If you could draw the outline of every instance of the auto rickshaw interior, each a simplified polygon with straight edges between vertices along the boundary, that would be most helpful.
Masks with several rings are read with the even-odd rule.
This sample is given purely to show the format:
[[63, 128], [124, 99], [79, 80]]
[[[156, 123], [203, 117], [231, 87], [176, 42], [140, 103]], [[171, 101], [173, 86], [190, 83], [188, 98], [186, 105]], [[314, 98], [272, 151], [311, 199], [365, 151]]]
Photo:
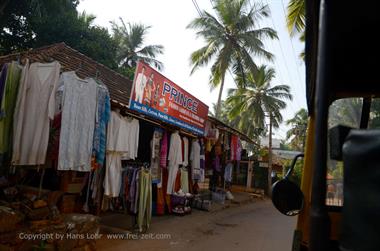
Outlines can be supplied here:
[[[380, 40], [378, 35], [380, 20], [378, 1], [357, 2], [359, 1], [306, 0], [306, 30], [305, 53], [306, 75], [306, 93], [309, 116], [308, 132], [301, 189], [303, 196], [297, 198], [303, 201], [299, 212], [297, 225], [293, 242], [293, 250], [309, 250], [313, 251], [330, 250], [380, 250], [380, 126], [377, 126], [377, 115], [380, 111], [379, 107], [380, 87], [379, 78]], [[330, 177], [329, 167], [340, 167], [342, 177]], [[334, 108], [346, 112], [334, 114]], [[355, 117], [357, 123], [346, 123]], [[338, 116], [344, 114], [348, 120]]]

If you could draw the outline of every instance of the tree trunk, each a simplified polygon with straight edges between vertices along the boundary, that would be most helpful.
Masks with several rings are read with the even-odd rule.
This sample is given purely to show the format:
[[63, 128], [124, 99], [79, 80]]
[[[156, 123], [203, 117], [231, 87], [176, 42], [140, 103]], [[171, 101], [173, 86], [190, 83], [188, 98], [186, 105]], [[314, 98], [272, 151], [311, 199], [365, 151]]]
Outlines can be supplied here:
[[272, 116], [273, 115], [269, 114], [269, 143], [268, 160], [268, 196], [271, 197], [272, 191], [272, 179], [271, 175], [272, 171]]
[[225, 75], [222, 75], [221, 83], [218, 97], [217, 106], [215, 115], [218, 120], [220, 117], [221, 101], [224, 85], [224, 83]]

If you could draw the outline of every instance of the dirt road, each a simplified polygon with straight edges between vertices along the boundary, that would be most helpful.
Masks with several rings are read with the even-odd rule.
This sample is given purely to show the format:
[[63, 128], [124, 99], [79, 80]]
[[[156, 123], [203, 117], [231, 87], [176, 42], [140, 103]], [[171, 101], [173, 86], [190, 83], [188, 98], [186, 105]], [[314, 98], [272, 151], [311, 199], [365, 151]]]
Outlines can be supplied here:
[[[103, 236], [102, 240], [98, 241], [98, 250], [125, 250], [129, 251], [154, 250], [194, 250], [198, 251], [207, 250], [240, 250], [265, 251], [290, 250], [291, 246], [292, 236], [296, 220], [297, 219], [284, 216], [278, 213], [273, 207], [269, 199], [252, 203], [212, 213], [199, 211], [195, 211], [190, 215], [183, 217], [168, 216], [155, 218], [147, 235], [139, 237], [139, 240], [134, 240], [137, 236], [128, 236], [129, 240], [110, 240], [110, 236]], [[116, 235], [111, 238], [117, 238]]]

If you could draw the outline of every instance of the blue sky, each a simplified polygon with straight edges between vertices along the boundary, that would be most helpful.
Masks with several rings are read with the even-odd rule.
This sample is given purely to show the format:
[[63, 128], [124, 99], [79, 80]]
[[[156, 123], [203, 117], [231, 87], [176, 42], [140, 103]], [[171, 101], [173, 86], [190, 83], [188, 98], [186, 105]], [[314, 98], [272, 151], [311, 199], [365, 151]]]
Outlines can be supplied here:
[[[162, 73], [167, 77], [205, 103], [210, 107], [217, 101], [218, 90], [211, 91], [208, 85], [209, 73], [209, 67], [202, 68], [190, 76], [191, 67], [189, 63], [189, 55], [195, 50], [203, 46], [203, 40], [195, 38], [195, 32], [185, 28], [198, 14], [191, 0], [162, 0], [158, 1], [152, 0], [80, 0], [79, 10], [96, 16], [95, 24], [110, 28], [110, 21], [117, 21], [121, 16], [125, 22], [137, 22], [152, 26], [146, 40], [147, 44], [162, 44], [165, 48], [165, 53], [158, 58], [164, 63], [165, 67]], [[284, 120], [289, 119], [302, 107], [306, 107], [304, 82], [305, 78], [305, 69], [303, 63], [298, 56], [303, 49], [303, 44], [299, 42], [298, 38], [290, 38], [286, 28], [285, 12], [288, 0], [260, 0], [255, 2], [266, 4], [270, 7], [271, 17], [261, 22], [259, 27], [272, 27], [278, 31], [279, 41], [265, 41], [266, 48], [276, 56], [273, 63], [265, 62], [275, 68], [277, 75], [272, 84], [288, 84], [294, 97], [293, 101], [289, 101], [287, 108], [283, 112]], [[196, 0], [199, 7], [213, 13], [210, 0]], [[235, 86], [233, 79], [227, 74], [223, 97], [226, 97], [227, 90]], [[285, 138], [287, 127], [283, 125], [275, 133], [275, 137]]]

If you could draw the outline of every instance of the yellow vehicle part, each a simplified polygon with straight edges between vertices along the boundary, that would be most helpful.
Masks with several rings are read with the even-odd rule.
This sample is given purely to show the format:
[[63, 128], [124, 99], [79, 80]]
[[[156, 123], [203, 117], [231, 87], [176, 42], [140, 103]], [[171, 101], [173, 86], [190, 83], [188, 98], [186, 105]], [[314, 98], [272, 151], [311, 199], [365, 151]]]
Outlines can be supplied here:
[[[313, 170], [313, 154], [314, 146], [315, 124], [314, 116], [313, 114], [310, 118], [309, 116], [307, 135], [305, 153], [301, 184], [301, 189], [304, 195], [304, 208], [298, 217], [297, 226], [296, 230], [301, 233], [302, 239], [301, 243], [305, 246], [308, 246], [309, 240], [309, 232], [310, 226], [309, 222], [310, 218], [311, 202], [312, 182]], [[331, 240], [338, 240], [339, 238], [341, 216], [341, 212], [330, 212], [329, 214], [331, 222], [331, 226], [330, 237]]]

